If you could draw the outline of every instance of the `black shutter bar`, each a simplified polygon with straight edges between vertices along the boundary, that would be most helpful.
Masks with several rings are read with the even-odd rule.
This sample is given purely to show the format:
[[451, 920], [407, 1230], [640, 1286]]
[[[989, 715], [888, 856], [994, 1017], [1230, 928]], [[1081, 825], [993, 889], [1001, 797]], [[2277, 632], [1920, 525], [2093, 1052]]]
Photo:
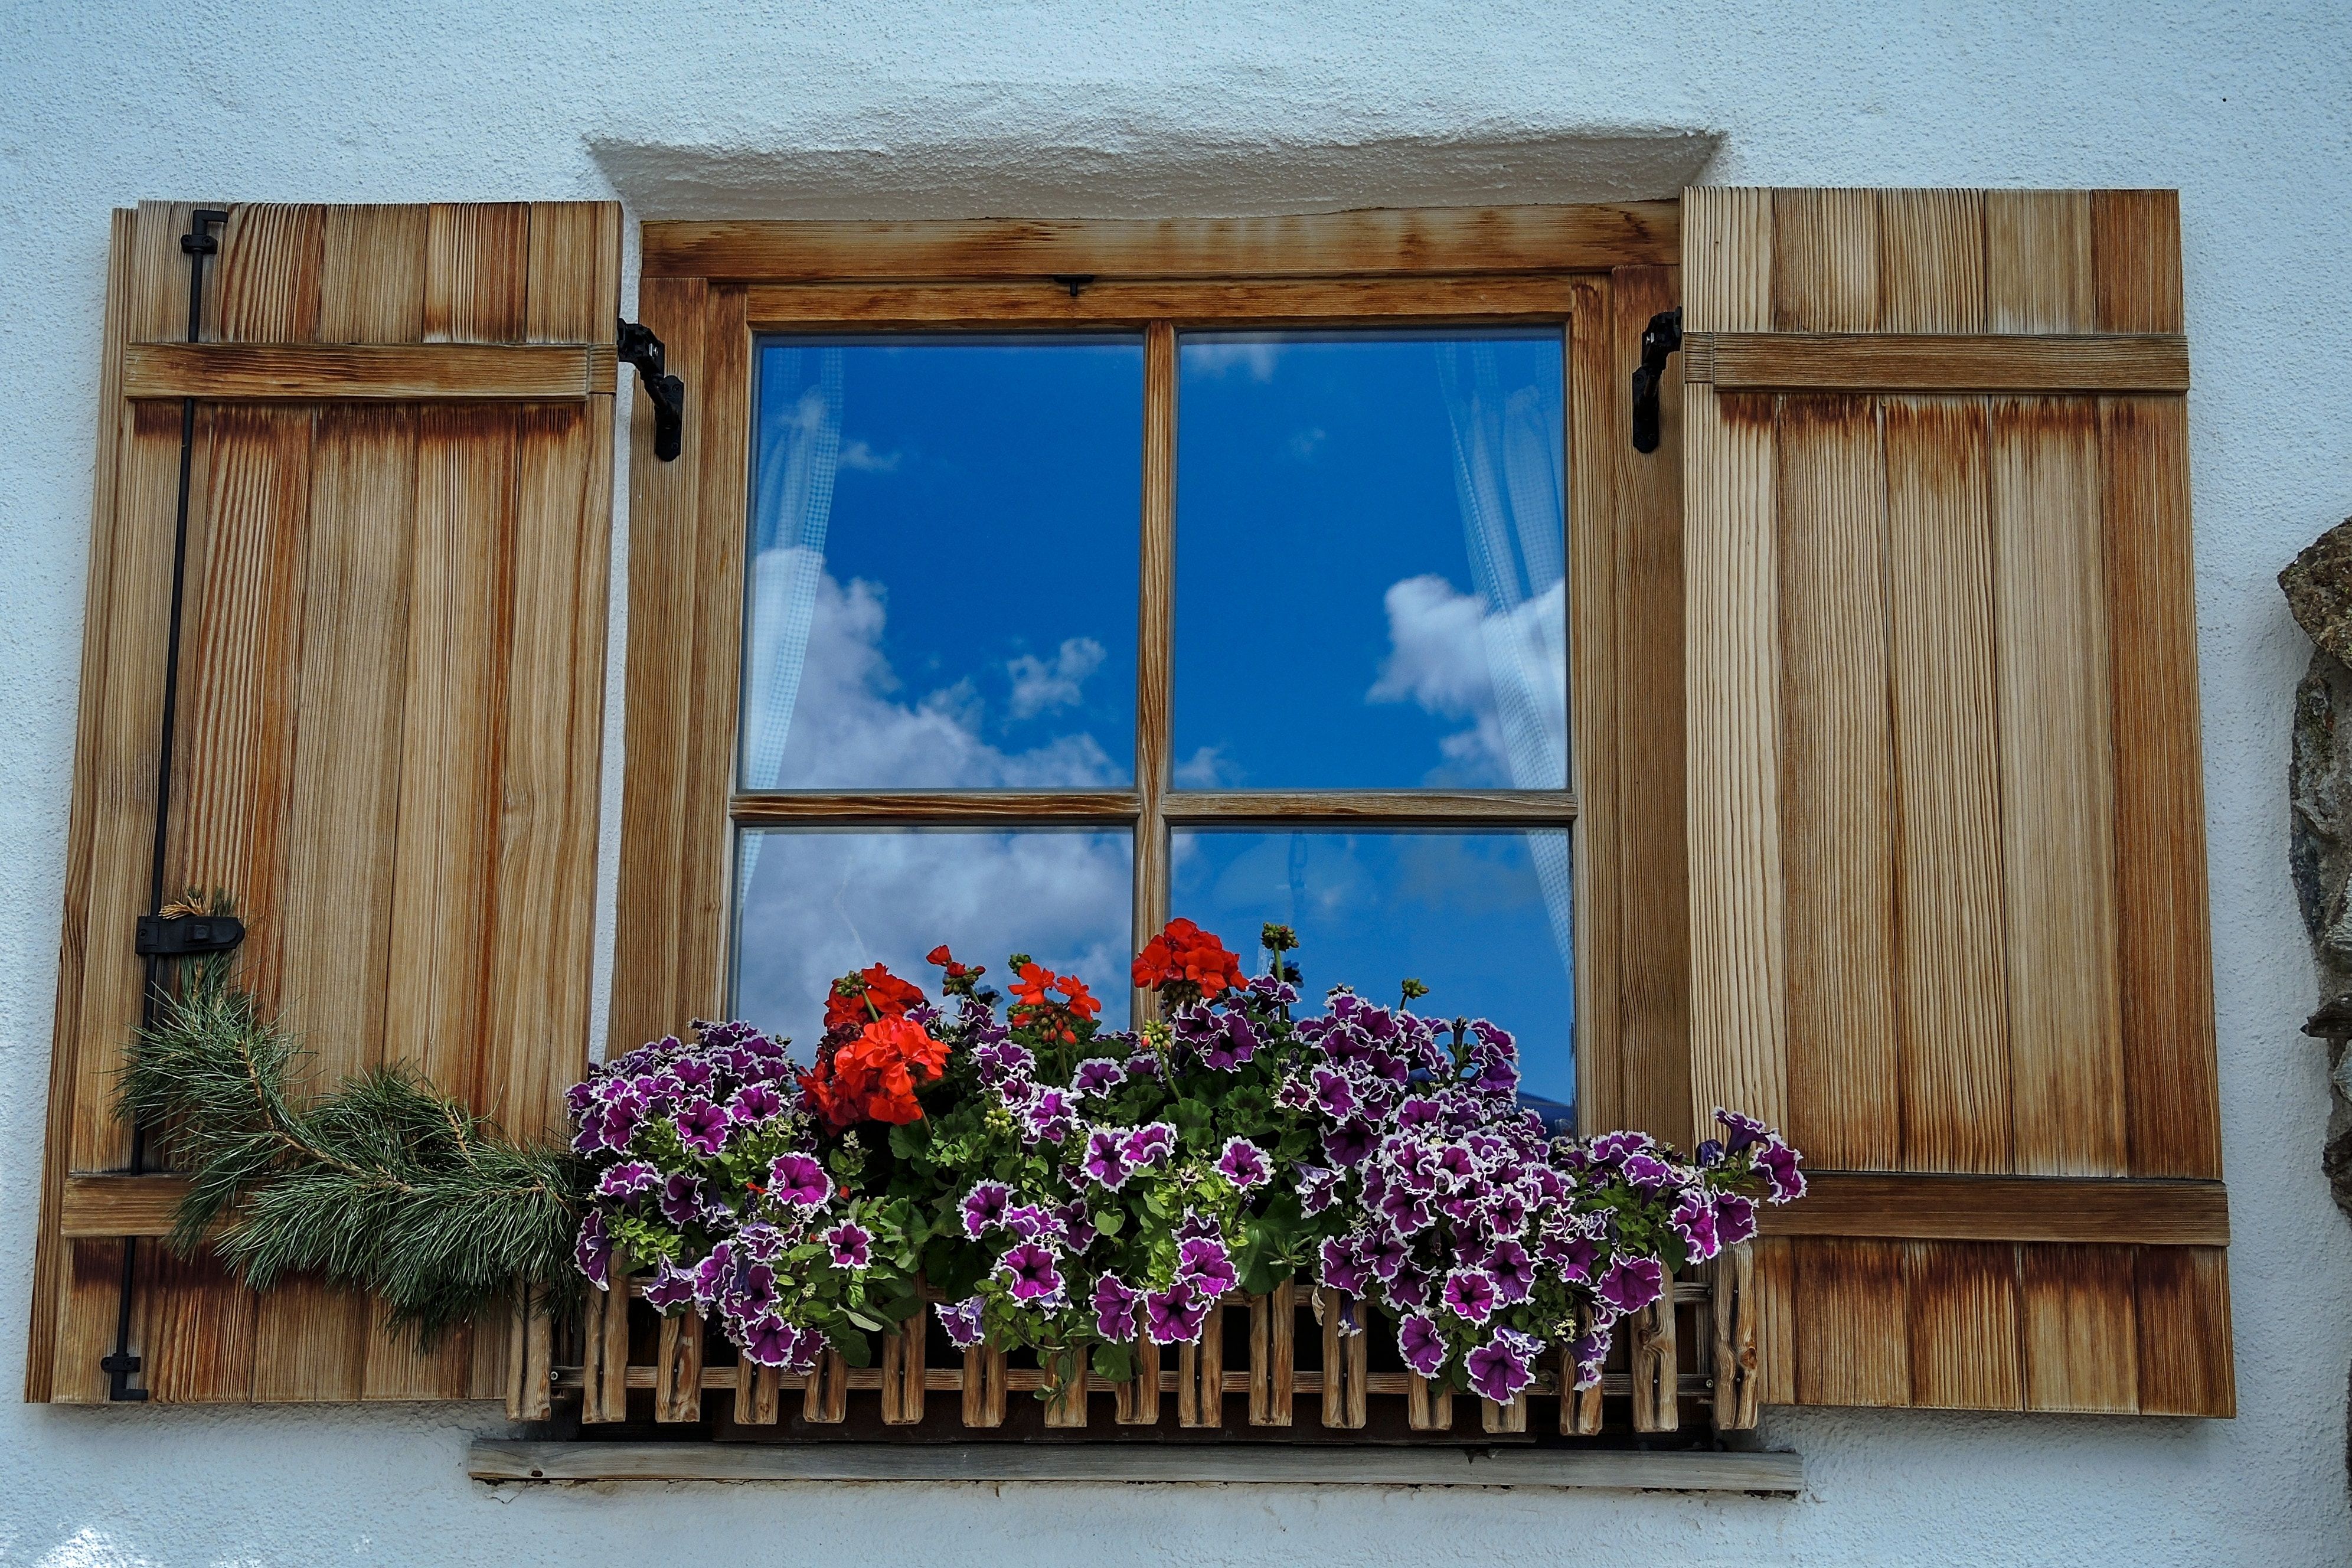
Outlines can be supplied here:
[[[133, 949], [147, 959], [141, 1016], [142, 1033], [153, 1026], [164, 980], [163, 959], [196, 952], [226, 951], [243, 936], [242, 924], [222, 917], [164, 916], [164, 889], [181, 647], [196, 398], [184, 398], [173, 542], [170, 613], [165, 658], [150, 879], [149, 914], [139, 919]], [[144, 1401], [149, 1391], [131, 1385], [130, 1377], [142, 1369], [142, 1359], [131, 1350], [131, 1322], [134, 1300], [138, 1237], [124, 1237], [115, 1350], [98, 1363], [110, 1377], [109, 1398], [123, 1402]], [[186, 342], [200, 342], [205, 258], [218, 252], [220, 241], [211, 229], [228, 221], [226, 210], [198, 207], [192, 213], [192, 229], [179, 239], [190, 267]], [[143, 1173], [146, 1167], [146, 1128], [133, 1124], [129, 1161], [131, 1174]]]

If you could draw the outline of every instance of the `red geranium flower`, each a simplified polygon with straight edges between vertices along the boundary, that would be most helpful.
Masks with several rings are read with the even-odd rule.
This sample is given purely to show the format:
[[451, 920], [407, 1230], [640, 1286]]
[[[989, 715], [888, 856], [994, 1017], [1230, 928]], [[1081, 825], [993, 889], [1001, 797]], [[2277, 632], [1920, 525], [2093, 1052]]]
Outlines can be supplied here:
[[1225, 948], [1219, 938], [1200, 929], [1194, 921], [1179, 917], [1149, 942], [1133, 964], [1132, 980], [1137, 986], [1158, 988], [1184, 988], [1206, 999], [1228, 988], [1243, 984], [1238, 956]]
[[871, 1020], [901, 1017], [908, 1008], [926, 999], [919, 988], [892, 974], [878, 962], [864, 970], [844, 976], [835, 982], [827, 1000], [824, 1022], [827, 1037], [846, 1031], [857, 1031]]
[[853, 1037], [820, 1057], [818, 1065], [800, 1079], [810, 1103], [831, 1131], [838, 1132], [863, 1120], [899, 1125], [919, 1120], [924, 1113], [915, 1093], [918, 1083], [938, 1079], [943, 1072], [948, 1047], [903, 1016], [872, 1020]]

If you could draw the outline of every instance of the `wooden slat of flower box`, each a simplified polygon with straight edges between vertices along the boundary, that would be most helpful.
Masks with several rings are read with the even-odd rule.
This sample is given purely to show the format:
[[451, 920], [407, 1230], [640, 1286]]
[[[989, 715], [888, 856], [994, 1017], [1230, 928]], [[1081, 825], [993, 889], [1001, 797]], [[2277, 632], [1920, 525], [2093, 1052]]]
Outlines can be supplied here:
[[1133, 1346], [1135, 1374], [1131, 1379], [1116, 1386], [1115, 1420], [1121, 1425], [1153, 1426], [1160, 1420], [1163, 1375], [1172, 1386], [1174, 1375], [1162, 1373], [1160, 1347], [1142, 1339]]
[[1408, 1373], [1405, 1380], [1404, 1393], [1409, 1427], [1416, 1431], [1450, 1431], [1453, 1424], [1452, 1392], [1450, 1387]]
[[1270, 1294], [1250, 1297], [1249, 1422], [1255, 1426], [1288, 1426], [1292, 1425], [1295, 1371], [1295, 1340], [1297, 1308], [1294, 1284], [1286, 1280]]
[[919, 1307], [915, 1313], [884, 1334], [881, 1353], [881, 1419], [887, 1426], [918, 1425], [923, 1417], [927, 1384], [924, 1362], [924, 1342], [927, 1310]]
[[814, 1369], [804, 1377], [803, 1418], [814, 1424], [838, 1424], [845, 1419], [847, 1396], [853, 1374], [838, 1352], [829, 1349], [821, 1354]]
[[1318, 1315], [1321, 1321], [1323, 1368], [1319, 1390], [1322, 1424], [1327, 1428], [1361, 1428], [1368, 1418], [1367, 1400], [1368, 1338], [1362, 1331], [1351, 1334], [1342, 1332], [1342, 1299], [1338, 1291], [1319, 1289]]
[[703, 1388], [703, 1349], [706, 1323], [699, 1312], [661, 1318], [656, 1375], [655, 1419], [663, 1423], [689, 1423], [700, 1420]]
[[1675, 1310], [1671, 1300], [1662, 1300], [1631, 1316], [1626, 1324], [1632, 1375], [1633, 1419], [1636, 1432], [1662, 1432], [1677, 1430], [1679, 1417]]
[[[1223, 1394], [1229, 1391], [1229, 1374], [1223, 1374], [1223, 1315], [1222, 1308], [1210, 1311], [1199, 1344], [1178, 1346], [1176, 1388], [1179, 1425], [1188, 1427], [1214, 1427], [1222, 1425]], [[1240, 1391], [1246, 1392], [1247, 1379], [1244, 1373]]]
[[969, 1428], [992, 1428], [1002, 1426], [1004, 1417], [1007, 1372], [1005, 1352], [992, 1346], [975, 1346], [965, 1350], [961, 1383], [962, 1425]]
[[1742, 1244], [1727, 1249], [1713, 1262], [1713, 1291], [1707, 1315], [1713, 1329], [1709, 1370], [1714, 1382], [1710, 1417], [1717, 1431], [1754, 1429], [1759, 1418], [1759, 1394], [1756, 1268], [1752, 1244]]

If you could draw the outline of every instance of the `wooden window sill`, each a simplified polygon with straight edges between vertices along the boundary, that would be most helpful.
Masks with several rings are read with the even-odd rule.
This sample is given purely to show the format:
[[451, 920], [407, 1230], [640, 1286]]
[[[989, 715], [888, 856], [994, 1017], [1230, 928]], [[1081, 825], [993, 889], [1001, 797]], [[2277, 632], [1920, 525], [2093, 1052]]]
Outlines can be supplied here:
[[472, 1479], [489, 1482], [762, 1481], [1337, 1484], [1390, 1486], [1490, 1486], [1794, 1494], [1804, 1485], [1801, 1456], [1791, 1452], [1650, 1452], [1597, 1449], [1499, 1449], [1186, 1445], [1152, 1447], [1140, 1445], [1031, 1444], [926, 1445], [842, 1443], [733, 1445], [704, 1443], [537, 1442], [483, 1439], [472, 1444], [467, 1467]]

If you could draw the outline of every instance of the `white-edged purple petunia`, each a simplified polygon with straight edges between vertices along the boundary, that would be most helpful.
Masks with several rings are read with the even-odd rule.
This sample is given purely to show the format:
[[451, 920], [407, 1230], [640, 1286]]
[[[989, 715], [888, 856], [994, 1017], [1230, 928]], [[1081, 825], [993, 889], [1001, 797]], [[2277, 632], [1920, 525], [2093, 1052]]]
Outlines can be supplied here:
[[1216, 1171], [1240, 1191], [1249, 1191], [1270, 1180], [1273, 1173], [1271, 1161], [1265, 1151], [1245, 1137], [1237, 1136], [1228, 1139], [1215, 1165]]
[[777, 1156], [770, 1163], [768, 1195], [772, 1202], [804, 1210], [812, 1210], [824, 1204], [834, 1193], [831, 1180], [816, 1159], [803, 1153], [791, 1152]]

